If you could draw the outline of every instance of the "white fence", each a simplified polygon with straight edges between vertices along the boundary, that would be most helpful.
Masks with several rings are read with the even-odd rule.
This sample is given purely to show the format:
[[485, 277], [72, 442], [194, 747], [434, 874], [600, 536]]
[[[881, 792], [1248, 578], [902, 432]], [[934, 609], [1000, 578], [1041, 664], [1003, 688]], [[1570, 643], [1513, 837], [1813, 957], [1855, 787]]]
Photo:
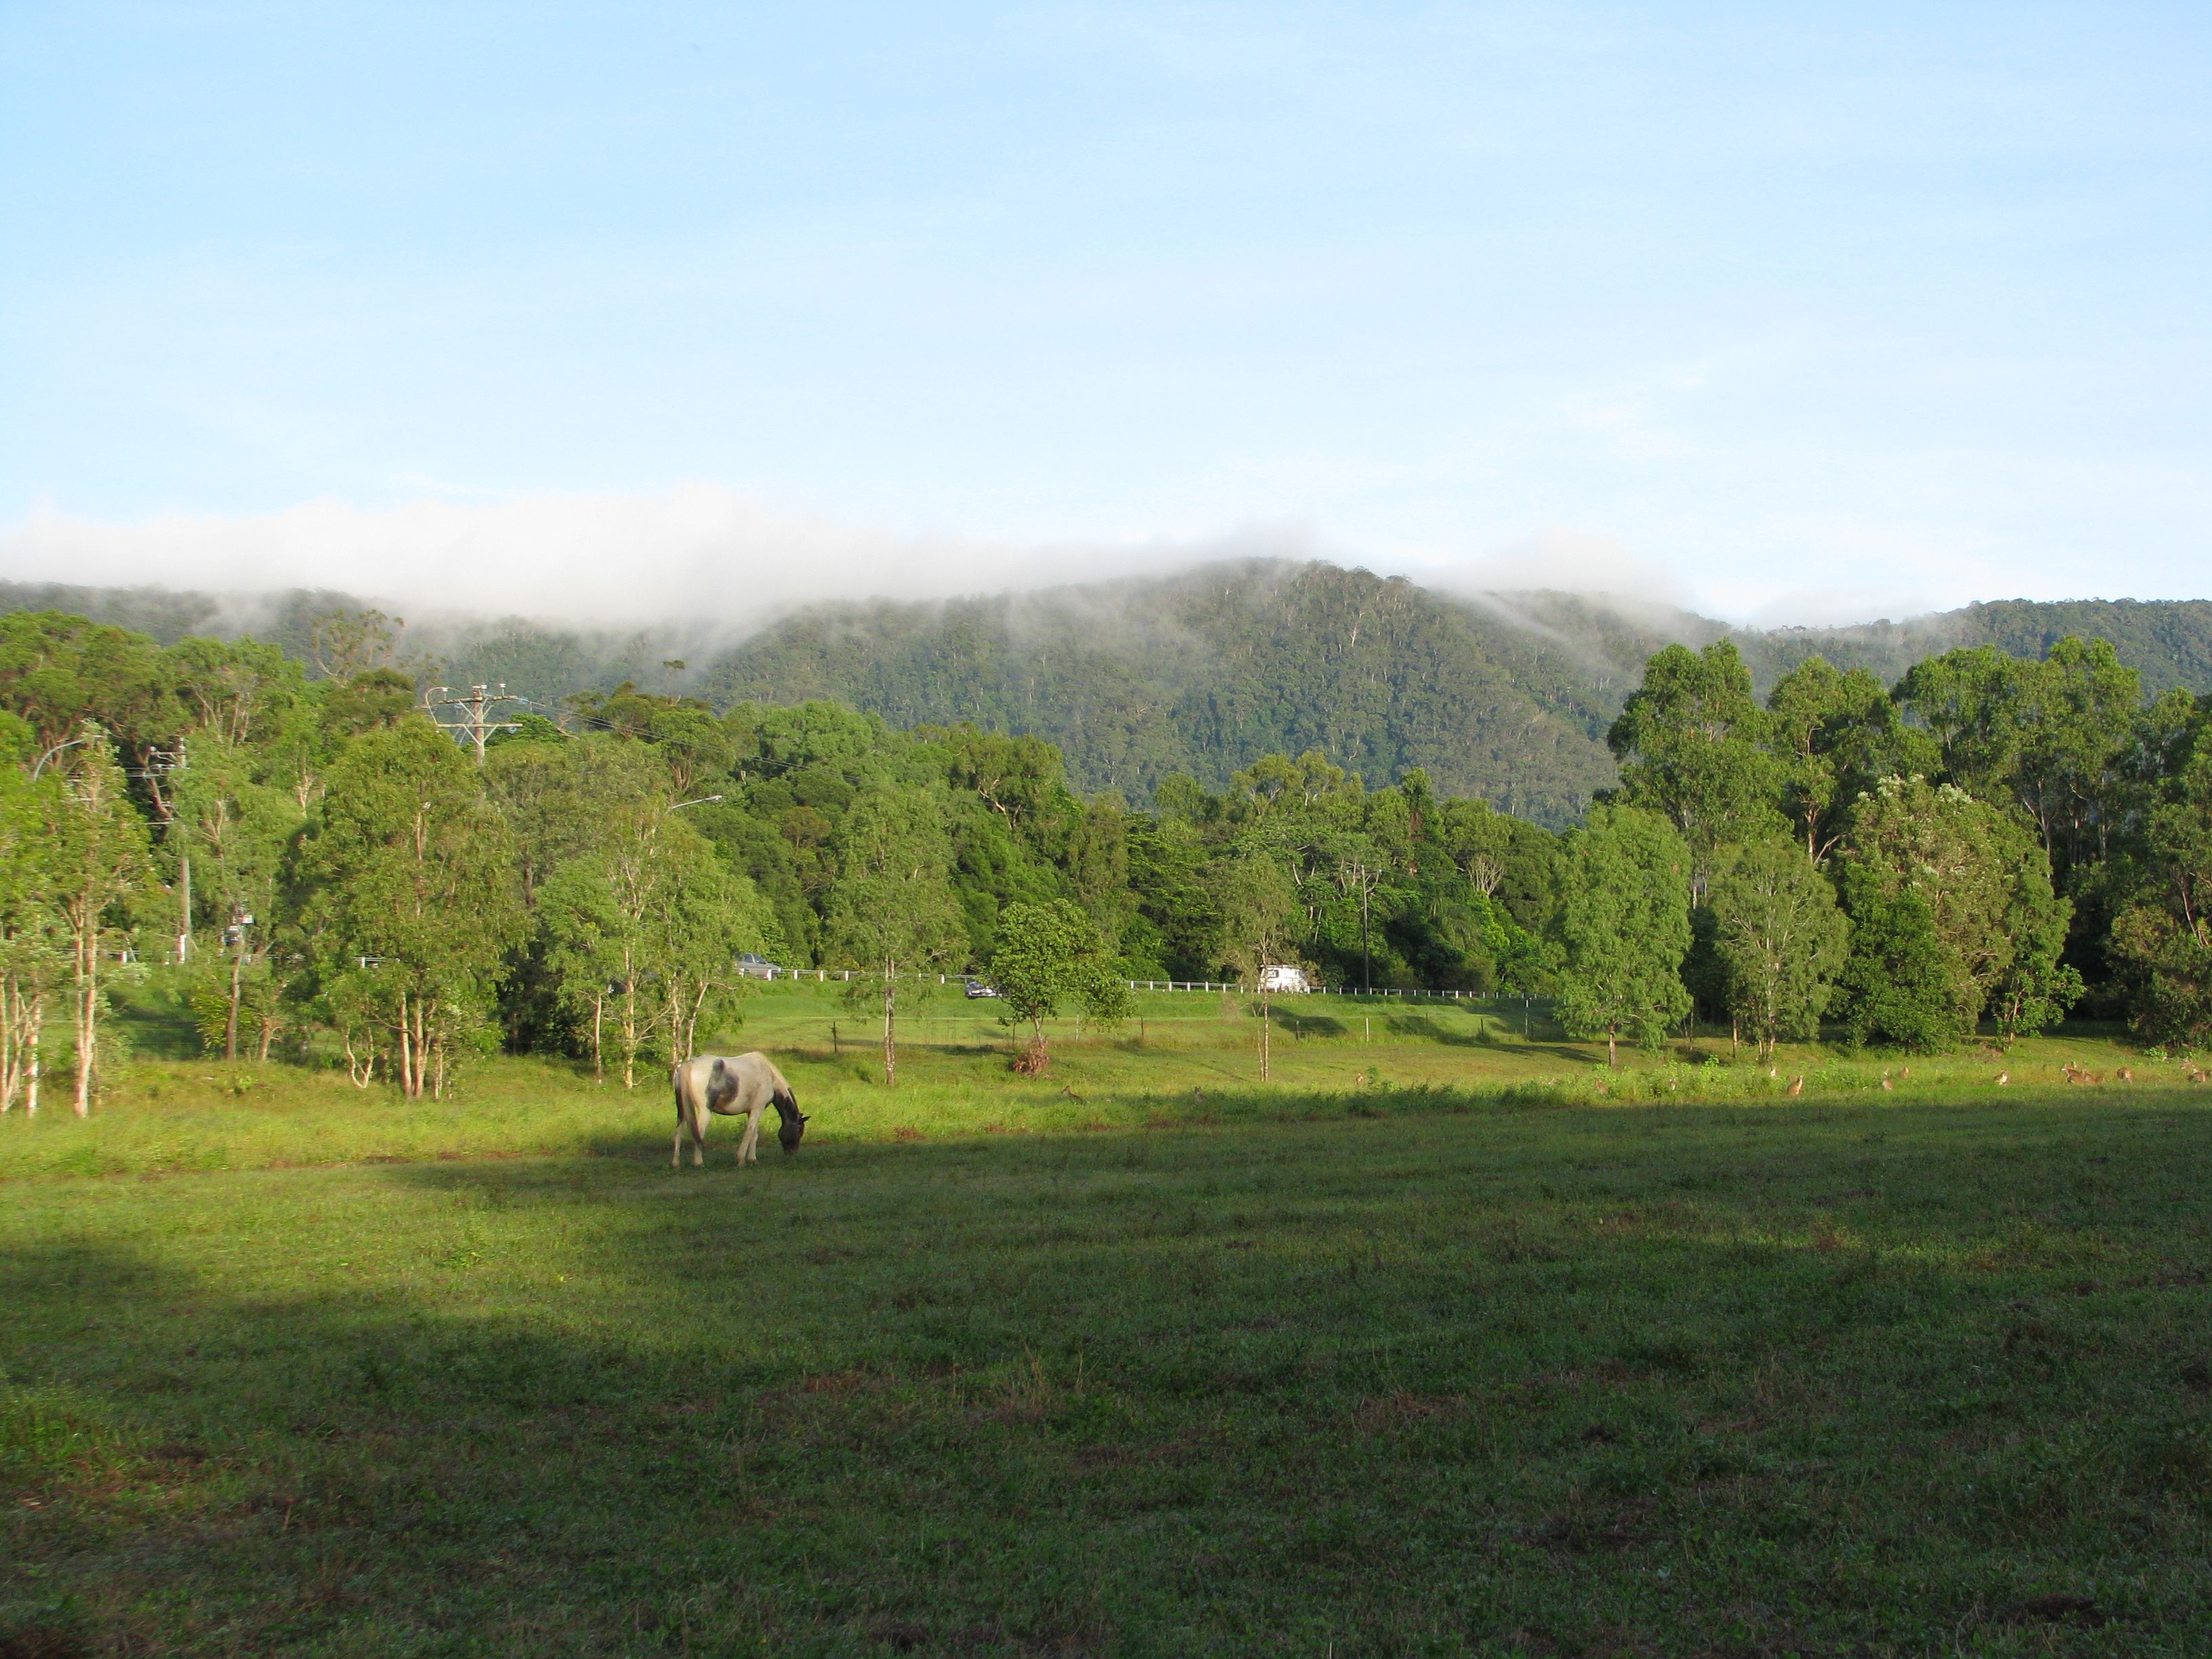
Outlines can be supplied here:
[[[1450, 989], [1358, 988], [1346, 987], [1314, 986], [1304, 993], [1275, 993], [1279, 995], [1334, 996], [1352, 1000], [1382, 999], [1464, 1001], [1471, 1003], [1496, 1004], [1518, 1001], [1526, 1005], [1535, 1000]], [[1130, 990], [1192, 993], [1225, 993], [1245, 988], [1230, 982], [1130, 980], [1125, 982]], [[811, 978], [819, 982], [850, 982], [854, 970], [806, 969], [777, 966], [773, 979], [802, 981]], [[933, 976], [940, 986], [966, 983], [976, 975], [940, 974]], [[933, 975], [917, 975], [913, 977], [927, 979]]]
[[[1357, 1000], [1393, 998], [1422, 1000], [1448, 1000], [1486, 1003], [1526, 1000], [1519, 998], [1450, 989], [1419, 989], [1380, 988], [1367, 990], [1347, 987], [1311, 986], [1302, 993], [1278, 992], [1277, 995], [1331, 995]], [[1242, 987], [1208, 981], [1125, 981], [1132, 991], [1210, 992], [1235, 991]]]

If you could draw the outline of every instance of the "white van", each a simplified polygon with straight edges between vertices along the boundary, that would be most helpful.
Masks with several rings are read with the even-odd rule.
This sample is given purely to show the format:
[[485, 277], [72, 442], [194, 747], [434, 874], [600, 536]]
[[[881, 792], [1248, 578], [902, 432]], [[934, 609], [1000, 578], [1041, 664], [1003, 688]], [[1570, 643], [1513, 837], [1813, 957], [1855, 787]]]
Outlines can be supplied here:
[[1305, 994], [1314, 989], [1304, 969], [1299, 966], [1285, 964], [1267, 964], [1261, 969], [1260, 988], [1264, 992], [1275, 994]]

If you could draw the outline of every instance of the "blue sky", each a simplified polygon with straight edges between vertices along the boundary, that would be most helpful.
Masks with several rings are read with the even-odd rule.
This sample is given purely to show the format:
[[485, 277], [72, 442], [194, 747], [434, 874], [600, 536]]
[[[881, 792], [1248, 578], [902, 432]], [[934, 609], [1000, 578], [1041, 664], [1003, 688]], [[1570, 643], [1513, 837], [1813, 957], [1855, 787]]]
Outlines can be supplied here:
[[0, 3], [0, 576], [373, 585], [562, 613], [868, 588], [943, 592], [1141, 566], [1222, 548], [1314, 551], [1459, 585], [1620, 582], [1733, 615], [1818, 620], [1991, 597], [2212, 593], [2212, 9], [2177, 5], [873, 7]]

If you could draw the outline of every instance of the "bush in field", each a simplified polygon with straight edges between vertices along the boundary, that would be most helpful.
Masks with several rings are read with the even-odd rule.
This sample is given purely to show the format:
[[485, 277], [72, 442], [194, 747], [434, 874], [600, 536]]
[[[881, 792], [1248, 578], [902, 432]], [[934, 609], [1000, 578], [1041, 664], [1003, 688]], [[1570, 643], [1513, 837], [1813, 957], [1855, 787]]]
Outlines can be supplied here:
[[1002, 911], [990, 965], [992, 982], [1003, 1000], [1004, 1012], [1011, 1023], [1028, 1022], [1031, 1028], [1030, 1073], [1042, 1072], [1048, 1050], [1043, 1021], [1067, 1005], [1079, 1006], [1085, 1017], [1104, 1024], [1127, 1018], [1131, 1000], [1097, 927], [1079, 907], [1064, 900], [1045, 904], [1014, 904]]
[[[1952, 1045], [1960, 1036], [1952, 964], [1939, 939], [1929, 906], [1914, 893], [1855, 895], [1850, 954], [1840, 978], [1838, 1012], [1847, 1036], [1855, 1043], [1879, 1042], [1920, 1052], [1933, 1052]], [[1846, 894], [1853, 885], [1847, 871]]]

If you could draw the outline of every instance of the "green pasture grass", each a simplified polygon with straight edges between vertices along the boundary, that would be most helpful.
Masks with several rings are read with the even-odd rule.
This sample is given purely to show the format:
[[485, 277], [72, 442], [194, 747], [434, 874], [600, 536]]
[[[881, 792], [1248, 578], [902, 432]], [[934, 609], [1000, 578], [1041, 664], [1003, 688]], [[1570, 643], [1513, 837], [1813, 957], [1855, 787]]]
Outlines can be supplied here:
[[[2203, 1095], [2154, 1087], [1579, 1106], [1547, 1095], [1243, 1088], [1234, 1112], [983, 1133], [1018, 1098], [985, 1060], [921, 1049], [913, 1090], [830, 1089], [838, 1056], [812, 1060], [823, 1133], [795, 1158], [669, 1171], [660, 1108], [491, 1066], [445, 1109], [319, 1096], [327, 1079], [289, 1074], [237, 1095], [190, 1094], [181, 1061], [146, 1070], [174, 1095], [0, 1135], [16, 1146], [165, 1121], [179, 1174], [16, 1174], [0, 1197], [0, 1653], [1338, 1655], [2202, 1655], [2212, 1649], [2212, 1223]], [[265, 1149], [240, 1114], [321, 1123], [392, 1114], [423, 1162], [191, 1170], [195, 1133]], [[1139, 1060], [1075, 1047], [1027, 1101], [1097, 1089]], [[915, 1140], [862, 1107], [897, 1098], [970, 1115]], [[479, 1155], [532, 1122], [566, 1125], [522, 1158]]]
[[[744, 1003], [742, 1022], [702, 1040], [709, 1050], [766, 1049], [780, 1062], [811, 1117], [809, 1145], [854, 1139], [923, 1139], [1474, 1109], [1497, 1103], [1572, 1106], [1717, 1103], [1798, 1106], [1820, 1100], [1879, 1097], [1887, 1104], [1980, 1097], [2004, 1075], [2008, 1098], [2062, 1089], [2112, 1102], [2150, 1090], [2189, 1086], [2185, 1061], [2147, 1056], [2108, 1031], [2086, 1031], [1921, 1059], [1846, 1053], [1823, 1044], [1788, 1046], [1766, 1066], [1711, 1033], [1649, 1055], [1626, 1048], [1610, 1068], [1601, 1045], [1573, 1042], [1518, 1006], [1325, 998], [1279, 1000], [1273, 1013], [1272, 1081], [1259, 1082], [1256, 1011], [1246, 1000], [1221, 994], [1139, 993], [1133, 1019], [1109, 1031], [1052, 1022], [1053, 1066], [1043, 1079], [1017, 1078], [1008, 1063], [1018, 1042], [989, 1003], [970, 1003], [951, 990], [902, 1020], [898, 1087], [883, 1085], [879, 1027], [823, 985], [768, 986]], [[136, 1059], [112, 1066], [97, 1113], [82, 1122], [69, 1112], [64, 1034], [56, 1039], [45, 1107], [36, 1122], [0, 1118], [0, 1182], [28, 1174], [122, 1175], [379, 1161], [627, 1153], [674, 1125], [664, 1068], [641, 1062], [633, 1089], [579, 1062], [489, 1055], [465, 1061], [447, 1100], [407, 1103], [383, 1082], [357, 1089], [336, 1066], [229, 1064], [203, 1055], [159, 981], [135, 989], [118, 1024]], [[726, 1151], [739, 1132], [718, 1121], [709, 1139]], [[2069, 1066], [2098, 1079], [2091, 1087], [2067, 1082]]]
[[153, 986], [125, 1012], [134, 1048], [94, 1115], [0, 1121], [0, 1658], [118, 1653], [488, 1654], [2197, 1655], [2212, 1651], [2211, 1090], [2101, 1032], [1921, 1060], [1794, 1048], [1769, 1071], [1709, 1036], [1621, 1067], [1509, 1009], [1328, 1000], [1279, 1008], [1273, 1084], [1257, 1083], [1252, 1012], [1234, 999], [1151, 994], [1120, 1032], [1056, 1025], [1050, 1073], [1017, 1079], [994, 1010], [945, 998], [906, 1024], [899, 1089], [883, 1087], [868, 1024], [821, 988], [774, 987], [715, 1045], [775, 1053], [814, 1118], [802, 1153], [734, 1169], [735, 1126], [717, 1125], [707, 1170], [667, 1169], [671, 1112], [657, 1067], [630, 1093], [566, 1062], [473, 1060], [451, 1100], [409, 1103], [331, 1071], [193, 1057]]

